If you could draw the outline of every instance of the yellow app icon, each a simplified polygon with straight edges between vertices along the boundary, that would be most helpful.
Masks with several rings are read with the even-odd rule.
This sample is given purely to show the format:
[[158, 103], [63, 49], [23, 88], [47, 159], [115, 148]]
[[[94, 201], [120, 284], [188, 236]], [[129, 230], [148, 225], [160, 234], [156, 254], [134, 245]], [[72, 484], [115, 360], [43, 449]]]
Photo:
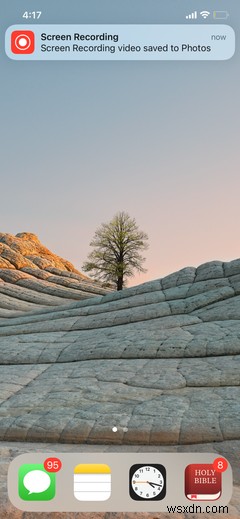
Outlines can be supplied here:
[[80, 464], [75, 467], [74, 472], [74, 497], [80, 501], [104, 501], [108, 500], [111, 494], [111, 470], [109, 466], [105, 464]]

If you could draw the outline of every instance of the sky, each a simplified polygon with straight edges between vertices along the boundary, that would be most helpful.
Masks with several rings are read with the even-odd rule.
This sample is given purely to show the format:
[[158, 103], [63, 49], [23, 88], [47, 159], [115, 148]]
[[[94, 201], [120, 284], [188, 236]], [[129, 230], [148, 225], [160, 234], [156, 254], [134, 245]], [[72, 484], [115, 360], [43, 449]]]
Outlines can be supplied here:
[[[134, 276], [129, 285], [161, 277], [186, 266], [194, 266], [217, 259], [226, 261], [240, 257], [239, 194], [240, 190], [239, 155], [240, 100], [239, 91], [239, 48], [231, 60], [219, 62], [30, 62], [12, 61], [1, 52], [1, 176], [0, 231], [15, 234], [19, 232], [33, 232], [52, 251], [71, 261], [80, 269], [90, 251], [89, 244], [97, 227], [102, 223], [109, 221], [117, 211], [127, 211], [149, 236], [149, 250], [145, 253], [147, 273]], [[216, 0], [197, 1], [185, 0], [130, 0], [117, 1], [111, 0], [73, 0], [69, 2], [41, 0], [42, 23], [164, 23], [180, 23], [186, 14], [198, 6], [211, 10], [216, 7]], [[20, 15], [26, 10], [40, 9], [35, 1], [5, 0], [1, 4], [1, 17], [5, 29], [10, 25], [24, 22]], [[218, 9], [227, 9], [231, 13], [229, 24], [235, 28], [239, 27], [240, 9], [237, 1], [218, 0]]]

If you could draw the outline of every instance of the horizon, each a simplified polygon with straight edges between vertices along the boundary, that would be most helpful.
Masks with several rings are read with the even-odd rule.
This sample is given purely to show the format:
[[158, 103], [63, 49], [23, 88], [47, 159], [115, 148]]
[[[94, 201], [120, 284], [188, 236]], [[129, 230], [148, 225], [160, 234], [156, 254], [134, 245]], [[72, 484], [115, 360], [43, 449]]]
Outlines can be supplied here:
[[[208, 259], [195, 264], [186, 263], [186, 264], [175, 269], [176, 270], [167, 271], [163, 274], [160, 274], [154, 277], [149, 277], [149, 272], [143, 273], [136, 273], [132, 278], [127, 278], [125, 288], [129, 288], [144, 283], [152, 281], [163, 278], [169, 275], [179, 271], [185, 268], [197, 268], [202, 265], [206, 263], [217, 261], [223, 262], [227, 262], [239, 259], [239, 256], [238, 256], [227, 259], [218, 258]], [[33, 232], [33, 230], [25, 231], [18, 230], [17, 232], [6, 232], [0, 231], [0, 233], [16, 236], [17, 234], [24, 233], [35, 234], [43, 246], [47, 248], [52, 253], [72, 263], [75, 268], [85, 275], [94, 280], [97, 278], [92, 277], [89, 273], [85, 273], [82, 269], [81, 266], [77, 265], [67, 253], [63, 254], [56, 250], [52, 248], [50, 243], [45, 243], [37, 233]]]

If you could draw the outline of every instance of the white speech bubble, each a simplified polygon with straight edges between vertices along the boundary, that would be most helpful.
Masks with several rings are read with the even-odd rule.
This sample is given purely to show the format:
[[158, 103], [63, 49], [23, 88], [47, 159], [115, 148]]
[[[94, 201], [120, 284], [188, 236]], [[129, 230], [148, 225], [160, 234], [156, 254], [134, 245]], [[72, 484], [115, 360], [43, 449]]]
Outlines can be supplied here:
[[49, 487], [51, 483], [51, 479], [47, 473], [41, 470], [32, 470], [26, 474], [23, 480], [24, 487], [29, 491], [29, 495], [33, 493], [40, 493], [46, 491]]

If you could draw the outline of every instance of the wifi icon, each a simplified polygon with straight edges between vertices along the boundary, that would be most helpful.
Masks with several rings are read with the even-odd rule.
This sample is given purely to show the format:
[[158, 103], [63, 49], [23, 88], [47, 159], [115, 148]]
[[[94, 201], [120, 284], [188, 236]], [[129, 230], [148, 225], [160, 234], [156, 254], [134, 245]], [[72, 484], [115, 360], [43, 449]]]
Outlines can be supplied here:
[[210, 15], [210, 12], [208, 11], [203, 11], [199, 13], [201, 14], [200, 15], [205, 19]]

